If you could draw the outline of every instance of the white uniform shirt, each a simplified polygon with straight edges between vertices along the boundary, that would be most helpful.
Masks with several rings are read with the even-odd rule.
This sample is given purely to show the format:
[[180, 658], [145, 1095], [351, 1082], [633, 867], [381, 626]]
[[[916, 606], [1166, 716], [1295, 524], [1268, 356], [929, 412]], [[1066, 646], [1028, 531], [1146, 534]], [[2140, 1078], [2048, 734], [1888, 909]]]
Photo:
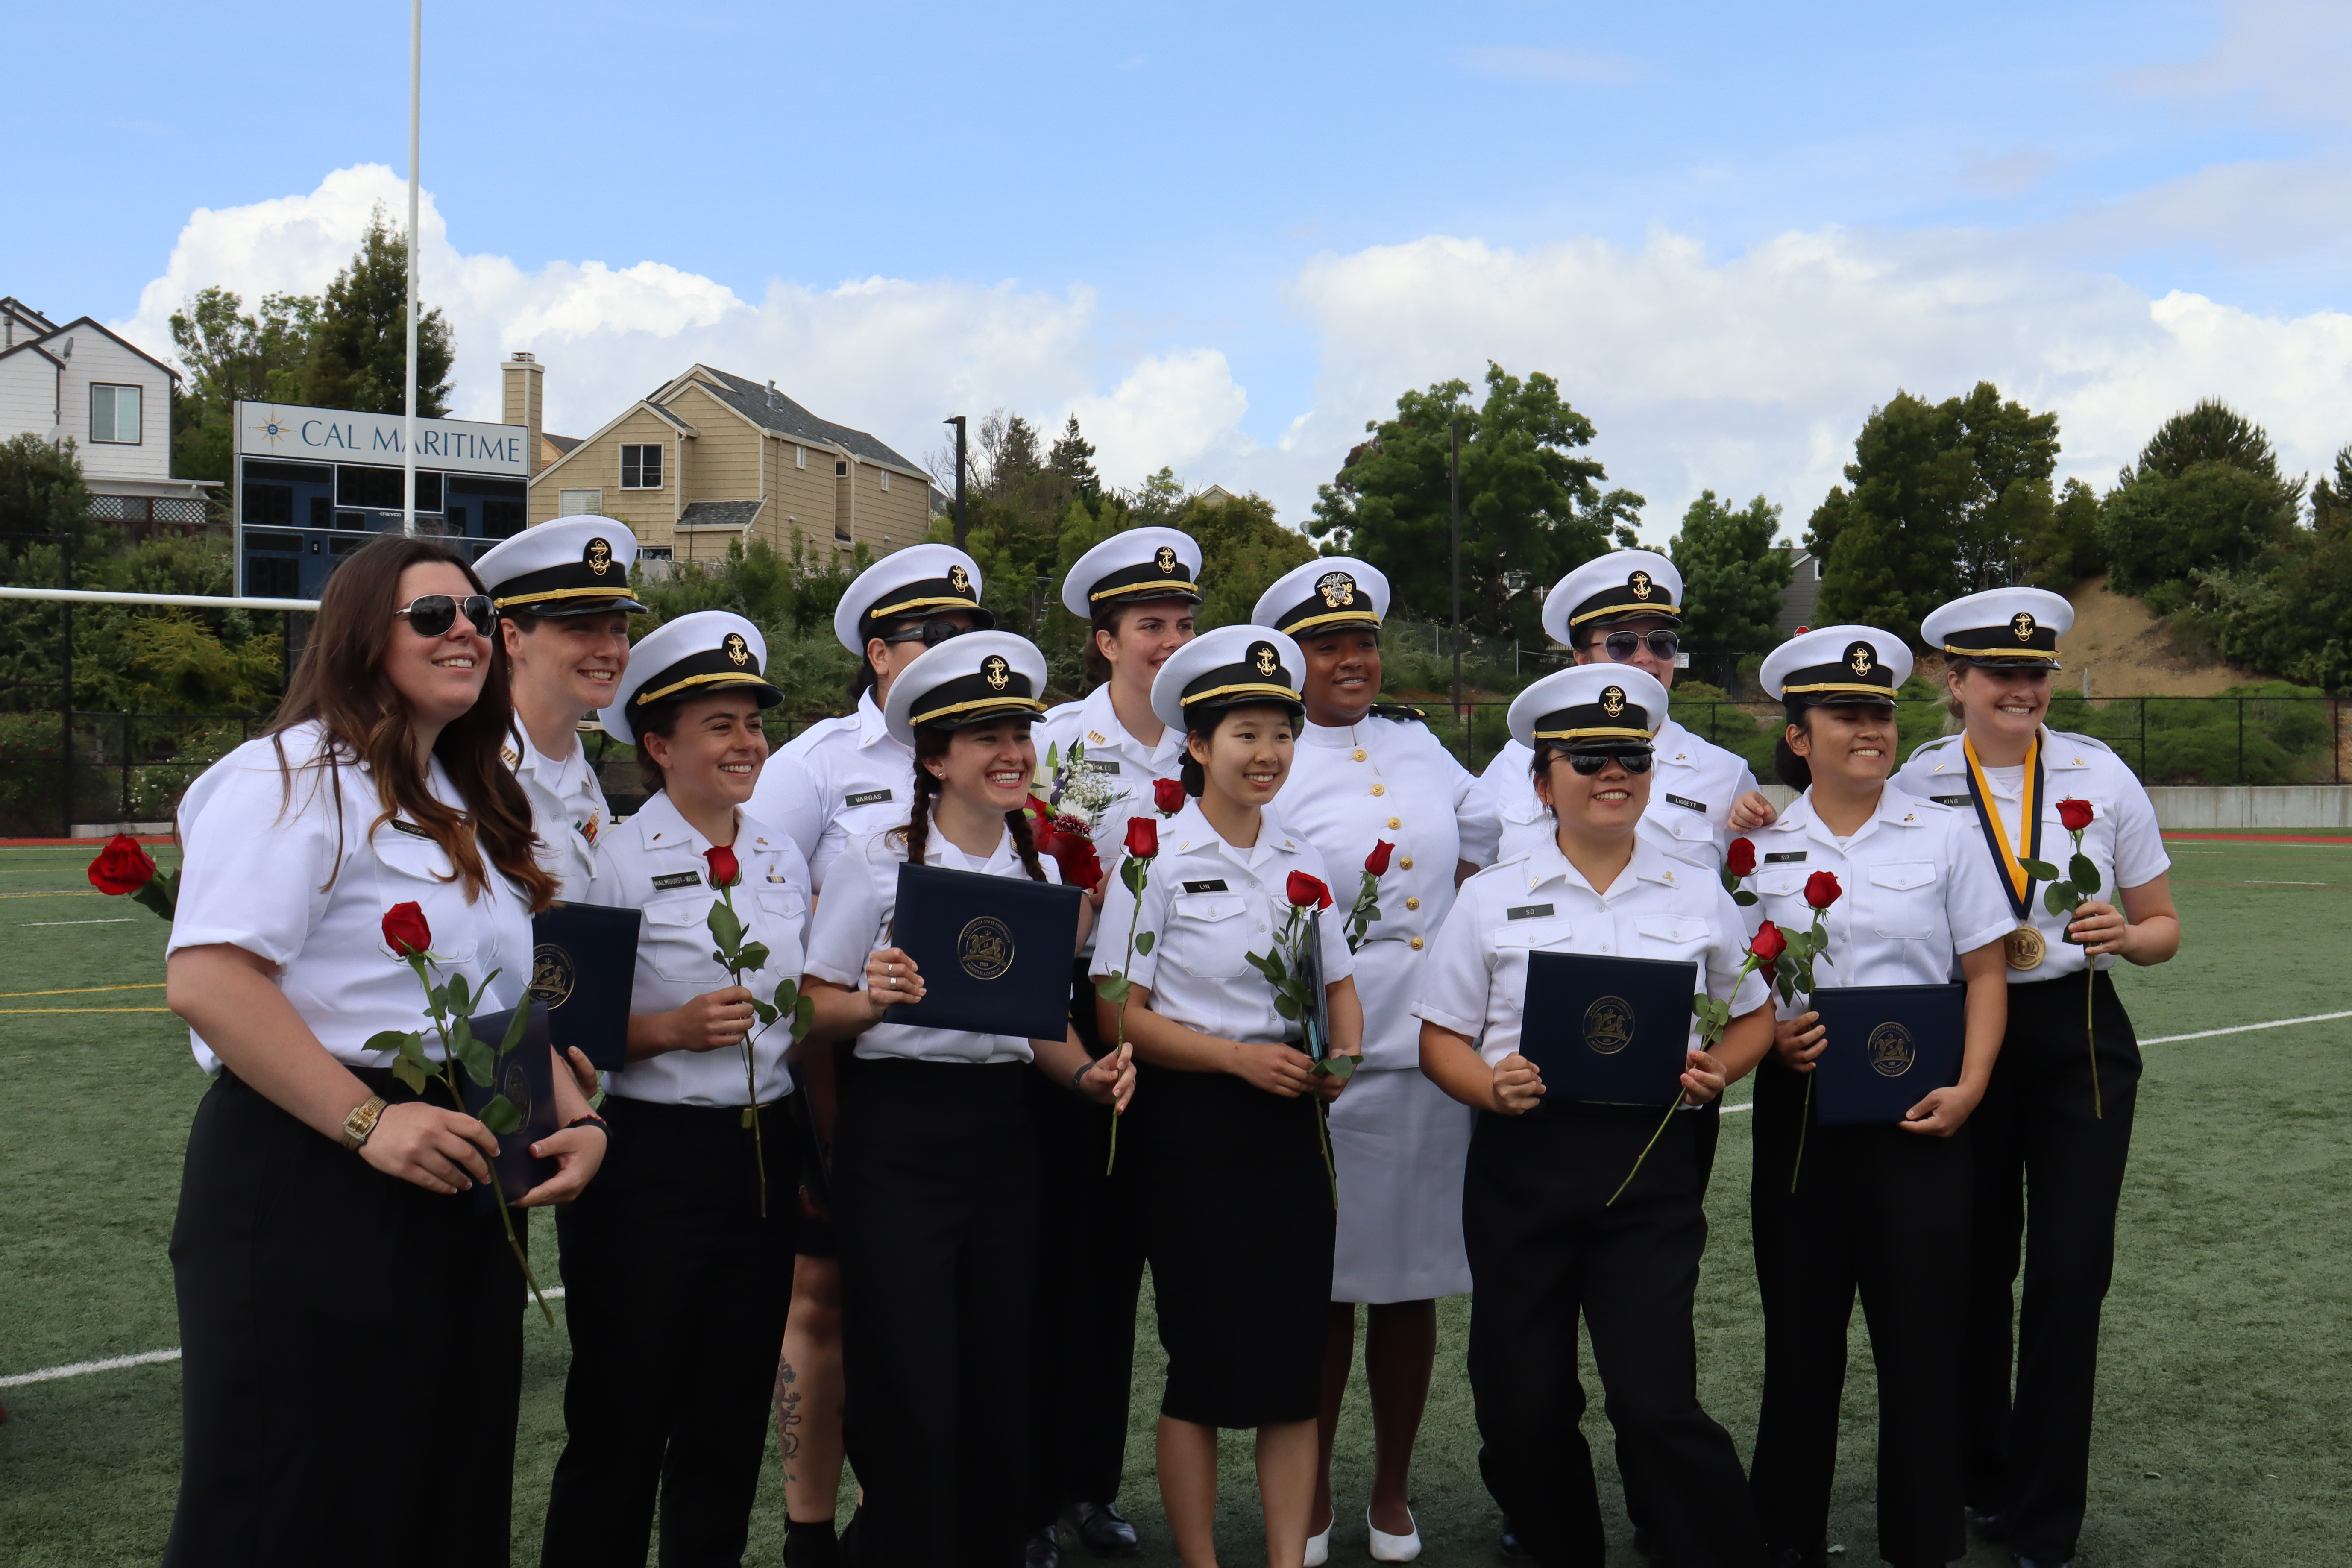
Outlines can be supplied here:
[[786, 749], [774, 750], [761, 763], [747, 809], [765, 825], [782, 831], [800, 847], [805, 858], [814, 855], [822, 840], [829, 816], [818, 796], [816, 783], [803, 759]]
[[[416, 902], [427, 921], [441, 982], [461, 973], [477, 993], [495, 970], [478, 1013], [513, 1006], [528, 981], [533, 951], [529, 910], [521, 893], [492, 867], [482, 894], [469, 902], [446, 853], [422, 828], [397, 816], [377, 824], [383, 811], [370, 769], [347, 756], [331, 771], [324, 764], [324, 729], [314, 721], [278, 736], [291, 771], [291, 794], [282, 792], [278, 750], [268, 737], [247, 742], [205, 771], [187, 791], [177, 814], [184, 859], [168, 952], [227, 942], [274, 964], [278, 985], [329, 1053], [346, 1065], [389, 1068], [395, 1054], [362, 1048], [381, 1030], [422, 1030], [429, 1058], [442, 1057], [415, 973], [383, 942], [382, 918], [397, 903]], [[429, 787], [437, 800], [462, 808], [462, 800], [437, 758], [430, 763]], [[219, 1058], [191, 1031], [195, 1059], [207, 1074], [219, 1071]]]
[[[1276, 1012], [1273, 986], [1245, 959], [1270, 952], [1291, 908], [1286, 890], [1290, 873], [1302, 871], [1332, 888], [1335, 905], [1320, 916], [1321, 958], [1327, 985], [1353, 975], [1356, 966], [1344, 938], [1345, 892], [1327, 873], [1324, 859], [1306, 836], [1291, 832], [1271, 806], [1264, 811], [1256, 845], [1243, 850], [1220, 837], [1193, 798], [1178, 815], [1159, 823], [1159, 848], [1139, 901], [1114, 877], [1108, 880], [1091, 972], [1098, 980], [1125, 966], [1132, 984], [1150, 988], [1153, 1013], [1209, 1036], [1248, 1043], [1278, 1043], [1300, 1037], [1300, 1027]], [[1155, 932], [1153, 949], [1127, 964], [1127, 938], [1131, 919], [1137, 931]]]
[[1381, 919], [1371, 923], [1355, 957], [1365, 1019], [1362, 1066], [1368, 1069], [1418, 1069], [1418, 1022], [1408, 1010], [1417, 993], [1422, 959], [1454, 901], [1454, 869], [1459, 860], [1483, 865], [1494, 859], [1499, 830], [1488, 790], [1420, 722], [1369, 715], [1352, 726], [1304, 725], [1280, 798], [1284, 826], [1309, 839], [1330, 868], [1334, 907], [1323, 920], [1345, 932], [1346, 914], [1361, 885], [1363, 860], [1380, 840], [1395, 845], [1389, 869], [1378, 881]]
[[[830, 867], [856, 840], [905, 823], [911, 805], [913, 751], [889, 735], [870, 691], [861, 696], [853, 714], [816, 723], [786, 743], [780, 753], [805, 766], [824, 824], [814, 848], [807, 856], [814, 888], [822, 893]], [[786, 786], [782, 775], [765, 797], [755, 785], [754, 805], [765, 798], [772, 804]]]
[[1158, 778], [1177, 779], [1184, 758], [1184, 731], [1165, 726], [1157, 745], [1146, 746], [1123, 727], [1112, 704], [1109, 684], [1104, 683], [1080, 701], [1060, 705], [1047, 711], [1034, 728], [1033, 739], [1041, 766], [1052, 749], [1057, 749], [1065, 763], [1074, 742], [1084, 742], [1086, 760], [1113, 795], [1112, 803], [1092, 814], [1092, 834], [1104, 866], [1112, 867], [1120, 853], [1126, 821], [1139, 812], [1152, 809], [1152, 786]]
[[[667, 1012], [735, 983], [717, 959], [707, 919], [720, 895], [709, 885], [706, 852], [713, 846], [688, 823], [666, 793], [655, 794], [637, 813], [609, 831], [588, 902], [643, 910], [630, 1011], [636, 1015]], [[749, 941], [765, 942], [771, 951], [764, 968], [745, 973], [743, 983], [760, 1001], [772, 1003], [777, 982], [800, 978], [811, 895], [805, 862], [793, 840], [741, 810], [733, 846], [740, 869], [731, 903]], [[610, 1091], [630, 1099], [661, 1103], [719, 1107], [748, 1104], [743, 1049], [738, 1046], [706, 1051], [676, 1050], [628, 1062], [606, 1079]], [[758, 1100], [767, 1104], [791, 1092], [794, 1084], [783, 1058], [791, 1044], [789, 1022], [781, 1016], [772, 1027], [754, 1027], [753, 1047]]]
[[[1881, 794], [1877, 810], [1842, 847], [1815, 812], [1810, 789], [1772, 825], [1751, 835], [1759, 860], [1749, 886], [1759, 900], [1745, 911], [1751, 933], [1767, 918], [1787, 931], [1809, 931], [1814, 915], [1802, 892], [1811, 874], [1827, 870], [1836, 876], [1842, 893], [1823, 917], [1830, 946], [1814, 971], [1818, 987], [1944, 984], [1954, 977], [1956, 956], [1998, 940], [2017, 923], [1986, 858], [1972, 816], [1909, 795], [1889, 784]], [[1780, 1005], [1780, 1016], [1793, 1017], [1806, 1010], [1801, 996], [1796, 1005]]]
[[[1477, 1042], [1483, 1059], [1495, 1066], [1519, 1047], [1529, 952], [1536, 950], [1696, 963], [1705, 993], [1729, 1003], [1735, 1019], [1767, 1003], [1769, 991], [1759, 973], [1734, 984], [1744, 961], [1748, 930], [1743, 915], [1714, 874], [1675, 858], [1639, 836], [1631, 859], [1604, 893], [1596, 893], [1550, 839], [1522, 858], [1489, 868], [1466, 881], [1426, 961], [1414, 1015]], [[1692, 1049], [1700, 1044], [1695, 1016], [1688, 1035]]]
[[[2087, 737], [2044, 728], [2040, 732], [2043, 773], [2042, 859], [2064, 870], [2074, 848], [2055, 809], [2060, 799], [2082, 798], [2093, 805], [2094, 819], [2084, 833], [2083, 851], [2099, 869], [2103, 883], [2095, 897], [2121, 908], [2118, 889], [2142, 886], [2168, 871], [2169, 862], [2148, 795], [2126, 765], [2105, 743]], [[1973, 855], [1990, 868], [1995, 863], [1969, 795], [1969, 771], [1960, 735], [1927, 742], [1915, 752], [1893, 781], [1910, 794], [1955, 806], [1969, 826]], [[2083, 947], [2063, 939], [2068, 920], [2050, 913], [2042, 899], [2047, 883], [2035, 882], [2028, 904], [2032, 922], [2046, 940], [2044, 962], [2031, 971], [2009, 971], [2011, 984], [2032, 984], [2075, 973], [2084, 967]], [[2021, 765], [1984, 770], [2012, 850], [2022, 858], [2029, 848], [2019, 840], [2024, 772]], [[2010, 927], [2018, 924], [2012, 906], [2003, 903]], [[2097, 960], [2100, 969], [2114, 967], [2114, 954]]]
[[[1654, 738], [1650, 803], [1639, 828], [1642, 837], [1674, 857], [1711, 870], [1718, 868], [1731, 837], [1727, 817], [1738, 798], [1758, 788], [1754, 772], [1736, 754], [1699, 737], [1670, 718]], [[1541, 844], [1555, 843], [1556, 821], [1535, 793], [1531, 772], [1533, 750], [1512, 740], [1495, 757], [1481, 776], [1492, 788], [1502, 824], [1501, 860], [1518, 858]]]
[[536, 748], [520, 720], [510, 725], [509, 738], [502, 752], [528, 797], [540, 846], [536, 853], [540, 865], [558, 880], [558, 899], [584, 901], [595, 868], [597, 842], [612, 818], [600, 784], [587, 759], [585, 746], [575, 738], [570, 754], [561, 762], [548, 758]]
[[[887, 945], [895, 912], [898, 869], [908, 858], [905, 837], [887, 830], [858, 838], [840, 858], [813, 927], [805, 969], [808, 975], [855, 990], [866, 990], [866, 962], [874, 952]], [[872, 1026], [856, 1037], [856, 1054], [864, 1058], [892, 1058], [937, 1062], [1029, 1062], [1034, 1055], [1029, 1040], [885, 1021]], [[933, 821], [927, 837], [925, 865], [1025, 880], [1029, 874], [1007, 829], [989, 857], [972, 858], [948, 840]], [[1056, 862], [1041, 854], [1039, 863], [1047, 882], [1060, 882]]]

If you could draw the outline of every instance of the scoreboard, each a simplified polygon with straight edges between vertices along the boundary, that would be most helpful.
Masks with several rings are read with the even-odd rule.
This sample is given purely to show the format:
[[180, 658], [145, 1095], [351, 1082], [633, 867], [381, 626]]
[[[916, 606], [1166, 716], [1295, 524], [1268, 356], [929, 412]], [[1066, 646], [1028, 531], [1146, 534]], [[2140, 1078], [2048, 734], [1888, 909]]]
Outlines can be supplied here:
[[[403, 416], [240, 401], [234, 407], [233, 510], [238, 595], [315, 599], [339, 561], [380, 533], [402, 531], [404, 423]], [[417, 426], [415, 521], [419, 534], [441, 536], [463, 553], [475, 555], [521, 531], [527, 523], [528, 433], [524, 426], [419, 417]]]

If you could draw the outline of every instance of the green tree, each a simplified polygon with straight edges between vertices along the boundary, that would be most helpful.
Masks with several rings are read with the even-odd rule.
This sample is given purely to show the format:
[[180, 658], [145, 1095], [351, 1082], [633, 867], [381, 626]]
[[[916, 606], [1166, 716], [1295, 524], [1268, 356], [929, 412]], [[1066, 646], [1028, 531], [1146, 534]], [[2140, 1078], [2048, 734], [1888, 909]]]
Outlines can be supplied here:
[[1916, 640], [1918, 622], [1931, 608], [1955, 596], [2018, 581], [2032, 568], [2031, 544], [2053, 531], [2055, 505], [2051, 480], [2059, 449], [2056, 415], [2032, 413], [2016, 401], [2004, 401], [1991, 383], [1979, 383], [1969, 395], [1932, 405], [1904, 391], [1872, 414], [1856, 440], [1855, 459], [1843, 469], [1850, 488], [1834, 486], [1810, 520], [1807, 544], [1822, 564], [1822, 618], [1876, 625]]
[[[89, 497], [72, 439], [54, 447], [36, 434], [27, 432], [0, 444], [0, 533], [59, 533], [71, 535], [78, 548], [99, 545], [107, 536], [89, 518]], [[56, 586], [55, 581], [25, 581], [16, 585]], [[0, 538], [0, 551], [16, 552], [8, 541]]]
[[1450, 603], [1449, 420], [1461, 424], [1462, 583], [1465, 623], [1486, 635], [1540, 644], [1540, 594], [1512, 595], [1506, 573], [1522, 573], [1545, 584], [1615, 543], [1632, 544], [1643, 498], [1626, 489], [1601, 491], [1604, 466], [1576, 452], [1592, 442], [1594, 426], [1561, 397], [1557, 381], [1539, 372], [1522, 380], [1488, 363], [1484, 405], [1473, 405], [1468, 384], [1457, 378], [1401, 395], [1395, 418], [1367, 424], [1371, 438], [1352, 449], [1335, 479], [1320, 487], [1308, 535], [1326, 542], [1326, 552], [1353, 554], [1380, 568], [1391, 580], [1397, 613], [1444, 621]]
[[1093, 462], [1097, 448], [1084, 439], [1077, 416], [1074, 413], [1068, 416], [1064, 433], [1052, 446], [1046, 460], [1046, 467], [1078, 491], [1090, 496], [1100, 490], [1099, 479]]
[[2292, 543], [2301, 507], [2303, 483], [2282, 477], [2265, 432], [2226, 405], [2210, 398], [2164, 423], [2103, 504], [2099, 533], [2116, 588], [2143, 597], [2158, 615], [2171, 614], [2193, 595], [2192, 573], [2233, 573], [2251, 566], [2270, 548]]
[[[404, 405], [407, 243], [380, 206], [373, 214], [358, 252], [323, 292], [310, 332], [301, 379], [301, 400], [313, 405], [378, 414], [400, 414]], [[440, 310], [419, 307], [417, 414], [421, 416], [446, 417], [454, 355], [454, 337]]]
[[2189, 619], [2232, 662], [2336, 693], [2352, 687], [2352, 445], [2338, 452], [2331, 474], [2323, 476], [2313, 489], [2312, 526], [2292, 529], [2251, 566], [2204, 568], [2191, 574], [2196, 595]]
[[2022, 542], [2023, 580], [2030, 584], [2063, 594], [2071, 592], [2080, 581], [2106, 570], [2099, 530], [2101, 502], [2094, 488], [2077, 477], [2065, 480], [2043, 531]]
[[1196, 624], [1201, 630], [1248, 621], [1258, 598], [1284, 574], [1315, 558], [1317, 550], [1302, 535], [1278, 523], [1273, 504], [1254, 492], [1243, 498], [1225, 497], [1211, 503], [1195, 497], [1178, 516], [1175, 524], [1202, 545], [1203, 601]]
[[206, 287], [170, 318], [170, 330], [187, 383], [173, 406], [173, 459], [176, 475], [228, 481], [233, 450], [232, 411], [236, 401], [298, 402], [320, 302], [313, 297], [287, 294], [265, 295], [256, 314], [245, 314], [239, 295], [219, 287]]
[[1759, 494], [1745, 508], [1733, 510], [1706, 489], [1687, 509], [1667, 552], [1685, 581], [1685, 638], [1696, 648], [1710, 651], [1748, 652], [1767, 649], [1775, 642], [1775, 624], [1793, 567], [1792, 554], [1774, 547], [1782, 510]]

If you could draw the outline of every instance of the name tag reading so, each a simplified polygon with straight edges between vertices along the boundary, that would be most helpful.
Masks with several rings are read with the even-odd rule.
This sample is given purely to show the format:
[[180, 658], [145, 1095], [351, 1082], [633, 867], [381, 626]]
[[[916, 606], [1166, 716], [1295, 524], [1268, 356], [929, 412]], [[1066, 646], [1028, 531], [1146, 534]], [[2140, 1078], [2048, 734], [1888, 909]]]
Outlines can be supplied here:
[[1799, 862], [1807, 861], [1808, 851], [1792, 851], [1768, 853], [1764, 858], [1767, 864]]
[[1507, 909], [1507, 920], [1515, 921], [1526, 919], [1549, 918], [1555, 914], [1555, 904], [1547, 903], [1513, 907]]

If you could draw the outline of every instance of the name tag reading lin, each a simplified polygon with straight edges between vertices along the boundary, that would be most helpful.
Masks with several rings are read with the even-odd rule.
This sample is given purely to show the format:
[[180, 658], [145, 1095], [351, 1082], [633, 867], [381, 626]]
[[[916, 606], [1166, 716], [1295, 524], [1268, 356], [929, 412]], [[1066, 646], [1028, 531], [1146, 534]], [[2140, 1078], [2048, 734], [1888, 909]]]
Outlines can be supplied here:
[[652, 886], [656, 891], [667, 890], [699, 885], [704, 880], [701, 872], [684, 871], [670, 874], [657, 875], [651, 879]]
[[1548, 903], [1512, 907], [1507, 910], [1507, 920], [1513, 921], [1552, 917], [1555, 911], [1555, 904]]
[[1765, 863], [1769, 864], [1801, 862], [1807, 861], [1808, 851], [1800, 850], [1769, 853], [1764, 858]]
[[893, 792], [890, 788], [877, 789], [846, 794], [845, 797], [845, 808], [856, 807], [889, 802], [894, 798]]
[[1706, 804], [1668, 793], [1664, 797], [1667, 804], [1685, 809], [1705, 816], [1711, 810]]
[[1228, 884], [1224, 879], [1212, 879], [1188, 880], [1181, 885], [1186, 893], [1208, 893], [1228, 891]]

